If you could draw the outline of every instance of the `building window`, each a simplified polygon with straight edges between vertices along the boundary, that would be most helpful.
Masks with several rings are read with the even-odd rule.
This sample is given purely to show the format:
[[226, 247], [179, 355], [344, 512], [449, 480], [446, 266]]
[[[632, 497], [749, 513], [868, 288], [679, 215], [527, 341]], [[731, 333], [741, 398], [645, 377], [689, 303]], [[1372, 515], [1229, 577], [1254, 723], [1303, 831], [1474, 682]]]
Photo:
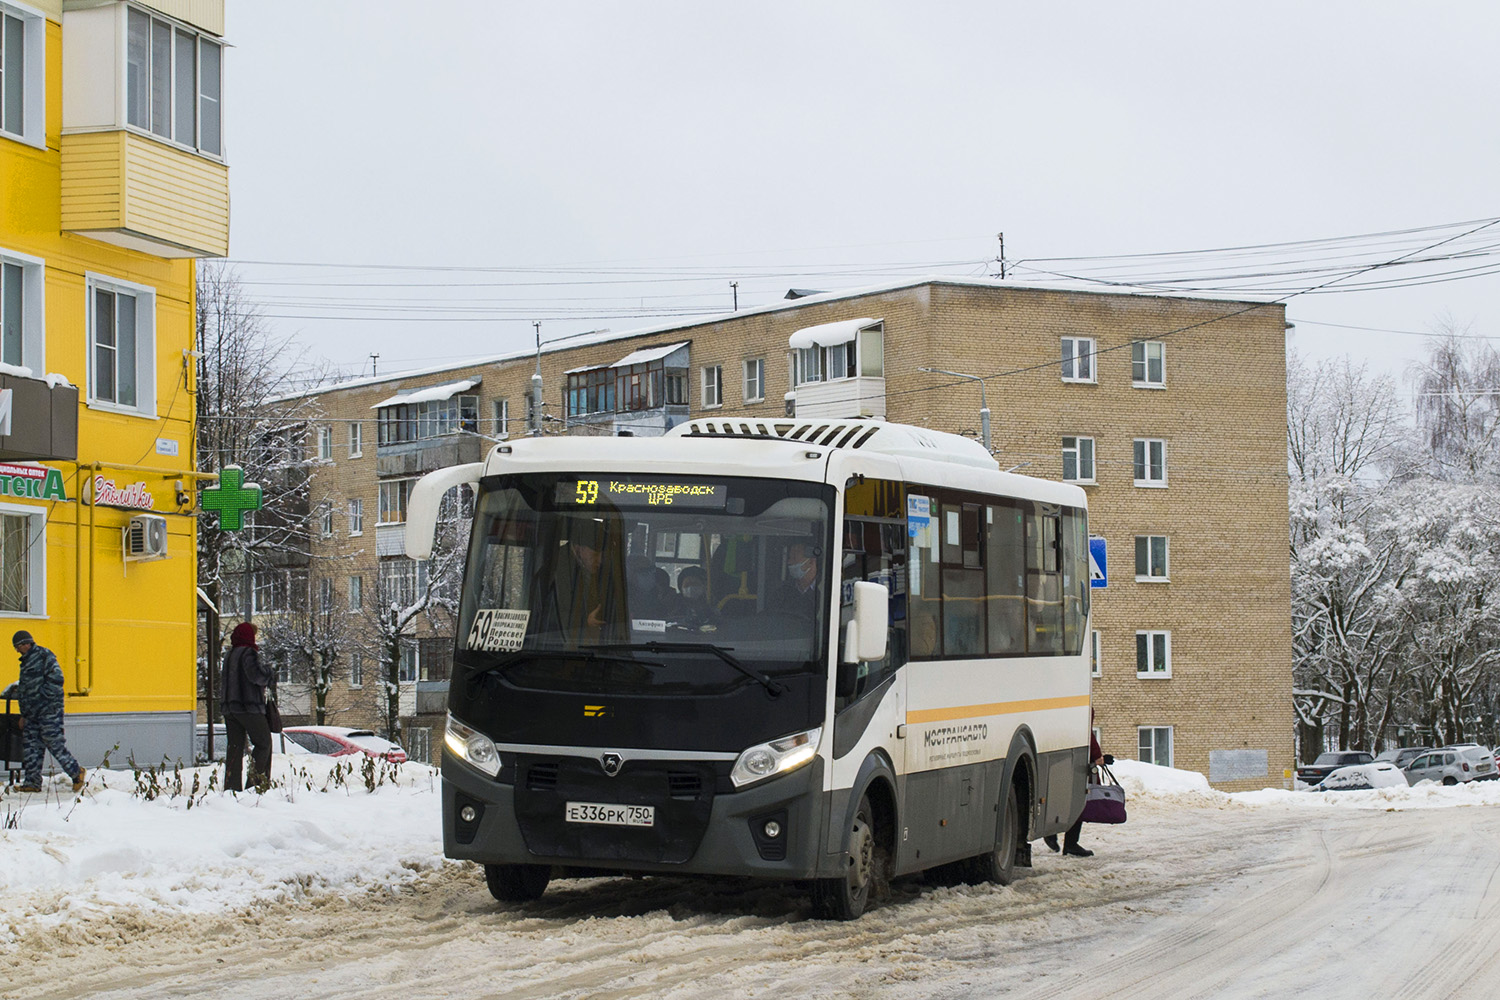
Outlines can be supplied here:
[[275, 613], [306, 608], [308, 603], [308, 580], [306, 570], [268, 569], [255, 571], [252, 580], [252, 614]]
[[0, 133], [39, 146], [44, 146], [45, 52], [45, 19], [37, 14], [0, 2]]
[[0, 613], [16, 615], [45, 615], [45, 514], [25, 506], [0, 506]]
[[1171, 678], [1171, 647], [1169, 631], [1138, 631], [1136, 635], [1137, 655], [1137, 676], [1144, 678]]
[[400, 480], [386, 480], [379, 483], [379, 524], [405, 523], [407, 503], [412, 487], [418, 481], [414, 479], [404, 479]]
[[1138, 727], [1138, 759], [1143, 762], [1165, 767], [1173, 767], [1172, 754], [1173, 732], [1172, 727]]
[[294, 676], [292, 660], [290, 654], [285, 651], [271, 653], [271, 657], [276, 673], [276, 684], [281, 685], [289, 685], [294, 683]]
[[684, 372], [667, 373], [665, 380], [666, 405], [687, 405], [687, 377]]
[[359, 421], [351, 421], [348, 426], [349, 432], [349, 458], [357, 458], [362, 456], [362, 423]]
[[349, 683], [349, 687], [354, 688], [361, 688], [363, 684], [363, 657], [361, 652], [356, 651], [351, 653], [350, 662]]
[[318, 426], [317, 431], [317, 441], [318, 459], [330, 462], [333, 458], [333, 435], [332, 428], [327, 426]]
[[1094, 439], [1090, 437], [1062, 437], [1063, 480], [1070, 482], [1093, 483], [1095, 479], [1094, 450]]
[[327, 501], [319, 503], [318, 518], [318, 529], [320, 538], [330, 538], [333, 533], [333, 525], [334, 519], [332, 502]]
[[702, 389], [701, 404], [703, 408], [713, 408], [722, 406], [722, 366], [707, 366], [702, 369]]
[[90, 356], [89, 361], [89, 402], [155, 416], [154, 289], [89, 274], [87, 283], [88, 291]]
[[418, 646], [413, 642], [403, 640], [400, 649], [400, 657], [398, 667], [398, 683], [415, 683], [418, 677], [419, 661]]
[[1134, 485], [1146, 487], [1165, 487], [1167, 482], [1165, 458], [1166, 442], [1161, 439], [1135, 439], [1134, 444]]
[[1091, 383], [1095, 381], [1095, 373], [1094, 357], [1096, 353], [1096, 341], [1092, 338], [1061, 338], [1062, 354], [1061, 377], [1063, 381], [1072, 382]]
[[44, 265], [40, 259], [0, 250], [0, 363], [31, 368], [39, 376], [44, 368], [43, 288], [44, 284]]
[[758, 358], [744, 361], [744, 401], [748, 403], [764, 401], [764, 359]]
[[1102, 646], [1101, 633], [1097, 630], [1092, 630], [1090, 636], [1090, 652], [1091, 676], [1096, 678], [1102, 676], [1102, 663], [1101, 650]]
[[126, 73], [127, 123], [185, 147], [217, 156], [222, 154], [222, 93], [221, 48], [218, 43], [173, 23], [130, 8], [128, 15]]
[[493, 419], [493, 433], [495, 437], [506, 438], [509, 434], [509, 403], [507, 398], [492, 401]]
[[319, 578], [318, 583], [318, 609], [320, 613], [327, 614], [333, 610], [334, 594], [333, 582], [331, 578]]
[[457, 433], [478, 431], [478, 397], [473, 395], [459, 395], [445, 399], [406, 404], [401, 403], [380, 407], [377, 413], [377, 444], [382, 446], [429, 439]]
[[1138, 387], [1164, 387], [1164, 344], [1160, 342], [1139, 341], [1132, 344], [1132, 383]]
[[403, 556], [380, 560], [379, 568], [379, 592], [378, 597], [380, 605], [398, 604], [406, 608], [415, 604], [426, 589], [428, 582], [428, 562], [415, 560]]
[[350, 536], [357, 536], [363, 534], [363, 498], [351, 498], [348, 502], [348, 510], [349, 532]]
[[358, 612], [362, 610], [362, 586], [363, 580], [362, 576], [355, 575], [348, 577], [348, 592], [349, 610]]
[[1169, 549], [1167, 536], [1135, 536], [1135, 572], [1136, 580], [1142, 582], [1169, 582], [1168, 558]]

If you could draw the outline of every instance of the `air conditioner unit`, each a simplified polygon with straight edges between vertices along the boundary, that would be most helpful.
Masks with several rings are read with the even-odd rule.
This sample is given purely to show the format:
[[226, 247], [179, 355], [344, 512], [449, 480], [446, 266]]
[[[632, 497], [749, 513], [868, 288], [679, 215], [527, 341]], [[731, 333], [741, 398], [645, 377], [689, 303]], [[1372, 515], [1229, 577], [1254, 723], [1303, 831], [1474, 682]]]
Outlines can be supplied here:
[[124, 531], [124, 557], [126, 561], [146, 561], [166, 558], [168, 554], [167, 518], [158, 515], [142, 514], [133, 516]]

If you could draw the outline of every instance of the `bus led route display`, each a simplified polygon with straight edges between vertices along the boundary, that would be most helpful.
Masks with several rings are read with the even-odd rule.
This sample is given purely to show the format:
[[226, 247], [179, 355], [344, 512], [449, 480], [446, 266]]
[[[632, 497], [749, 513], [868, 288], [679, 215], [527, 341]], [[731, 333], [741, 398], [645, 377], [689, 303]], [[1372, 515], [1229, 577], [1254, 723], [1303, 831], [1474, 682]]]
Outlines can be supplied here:
[[666, 507], [723, 510], [727, 502], [727, 486], [722, 483], [600, 478], [596, 479], [571, 479], [558, 482], [554, 502], [560, 506], [594, 506], [605, 503], [618, 507]]

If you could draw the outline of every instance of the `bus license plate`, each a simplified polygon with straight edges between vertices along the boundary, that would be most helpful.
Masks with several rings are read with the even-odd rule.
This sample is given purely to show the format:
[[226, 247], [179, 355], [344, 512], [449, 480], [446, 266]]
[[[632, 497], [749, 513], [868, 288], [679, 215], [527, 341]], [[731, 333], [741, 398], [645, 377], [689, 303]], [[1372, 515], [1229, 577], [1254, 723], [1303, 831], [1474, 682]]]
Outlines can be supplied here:
[[565, 818], [567, 822], [642, 827], [650, 827], [654, 825], [654, 806], [649, 806], [580, 802], [567, 802], [565, 808]]

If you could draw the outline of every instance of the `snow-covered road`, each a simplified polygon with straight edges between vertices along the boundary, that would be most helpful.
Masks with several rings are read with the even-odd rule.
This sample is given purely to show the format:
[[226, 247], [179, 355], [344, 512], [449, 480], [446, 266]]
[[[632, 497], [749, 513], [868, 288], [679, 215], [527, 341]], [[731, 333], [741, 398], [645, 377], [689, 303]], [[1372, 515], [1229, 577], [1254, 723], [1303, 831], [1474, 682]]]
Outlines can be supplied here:
[[[412, 856], [399, 820], [390, 820], [400, 868], [392, 889], [370, 888], [366, 878], [283, 875], [277, 890], [243, 903], [201, 858], [191, 861], [191, 881], [222, 906], [163, 905], [127, 882], [100, 890], [94, 873], [61, 896], [37, 882], [0, 905], [12, 937], [0, 957], [0, 996], [150, 998], [199, 996], [247, 998], [582, 997], [1046, 997], [1490, 997], [1500, 985], [1500, 788], [1347, 793], [1337, 800], [1277, 793], [1136, 794], [1128, 825], [1084, 830], [1095, 859], [1065, 860], [1037, 845], [1036, 866], [1008, 888], [901, 884], [895, 899], [850, 925], [810, 919], [808, 899], [793, 888], [738, 881], [619, 879], [556, 883], [536, 904], [506, 908], [492, 902], [475, 867]], [[432, 792], [409, 787], [384, 801], [406, 815]], [[365, 810], [383, 797], [359, 791], [345, 811]], [[32, 845], [6, 830], [0, 847]], [[278, 814], [268, 800], [259, 813], [272, 827]], [[87, 854], [83, 840], [57, 850]], [[269, 863], [241, 853], [254, 872]], [[318, 812], [303, 793], [300, 808]]]

